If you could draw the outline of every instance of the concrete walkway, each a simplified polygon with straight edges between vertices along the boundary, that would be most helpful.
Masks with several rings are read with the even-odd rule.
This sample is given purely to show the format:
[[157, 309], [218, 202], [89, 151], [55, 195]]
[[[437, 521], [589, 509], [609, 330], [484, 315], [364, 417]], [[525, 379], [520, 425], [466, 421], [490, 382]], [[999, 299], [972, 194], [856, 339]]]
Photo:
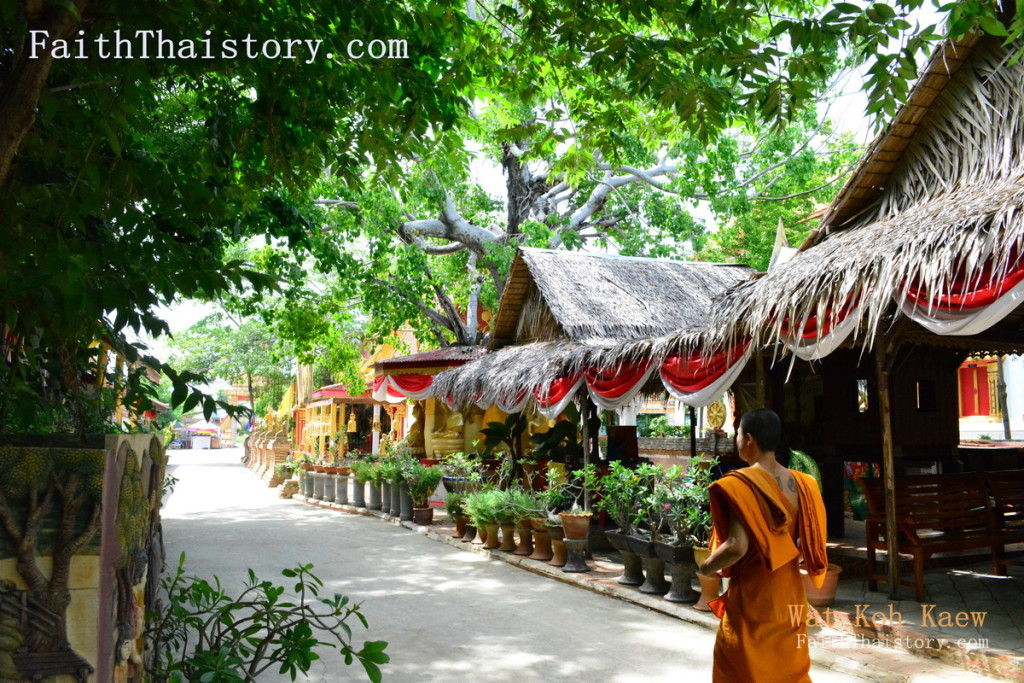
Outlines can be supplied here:
[[[535, 681], [640, 682], [710, 681], [713, 629], [544, 577], [456, 545], [446, 544], [375, 518], [332, 511], [278, 498], [240, 464], [240, 448], [214, 451], [170, 451], [171, 473], [180, 479], [173, 494], [164, 501], [164, 532], [169, 565], [185, 550], [187, 573], [205, 576], [218, 575], [225, 586], [239, 588], [249, 567], [261, 578], [278, 580], [281, 570], [299, 563], [313, 563], [328, 592], [344, 593], [362, 604], [371, 629], [355, 633], [357, 639], [388, 640], [392, 663], [384, 668], [384, 681], [461, 681], [472, 682]], [[925, 681], [986, 680], [944, 665], [916, 666], [905, 672], [881, 670], [815, 647], [814, 681], [825, 683], [862, 680]], [[327, 650], [306, 681], [364, 680], [361, 666], [346, 667], [338, 656]], [[267, 676], [266, 681], [289, 679]]]

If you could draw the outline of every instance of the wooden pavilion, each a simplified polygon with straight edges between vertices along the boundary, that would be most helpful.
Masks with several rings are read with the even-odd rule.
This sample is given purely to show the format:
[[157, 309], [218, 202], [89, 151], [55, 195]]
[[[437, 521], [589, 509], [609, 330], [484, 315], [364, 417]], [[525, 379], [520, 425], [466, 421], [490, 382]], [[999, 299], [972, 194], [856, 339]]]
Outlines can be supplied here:
[[[899, 584], [894, 482], [897, 473], [923, 471], [949, 472], [963, 467], [958, 457], [956, 368], [970, 352], [1007, 353], [1024, 349], [1024, 219], [1024, 67], [993, 37], [970, 36], [941, 46], [932, 57], [899, 114], [873, 144], [816, 229], [791, 259], [734, 287], [712, 304], [711, 320], [657, 336], [639, 337], [610, 345], [581, 345], [563, 350], [559, 362], [529, 370], [524, 378], [494, 378], [492, 389], [510, 400], [527, 391], [541, 398], [578, 377], [612, 379], [634, 391], [645, 390], [653, 366], [666, 386], [685, 402], [700, 405], [707, 387], [735, 387], [739, 412], [761, 404], [775, 408], [783, 417], [792, 444], [823, 460], [832, 533], [842, 533], [842, 462], [875, 461], [884, 471], [890, 594], [895, 598]], [[466, 373], [466, 380], [446, 390], [467, 400], [488, 389]]]

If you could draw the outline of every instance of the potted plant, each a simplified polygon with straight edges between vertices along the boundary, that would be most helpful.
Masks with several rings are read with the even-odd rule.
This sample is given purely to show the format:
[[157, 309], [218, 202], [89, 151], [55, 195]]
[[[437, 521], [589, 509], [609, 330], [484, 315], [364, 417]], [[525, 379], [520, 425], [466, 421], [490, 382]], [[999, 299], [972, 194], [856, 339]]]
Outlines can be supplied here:
[[398, 515], [401, 520], [408, 521], [413, 519], [414, 507], [408, 483], [408, 478], [420, 464], [417, 460], [407, 453], [400, 456], [396, 456], [397, 470], [392, 481], [392, 494], [391, 507], [392, 515]]
[[438, 468], [424, 466], [417, 462], [405, 472], [405, 482], [409, 489], [413, 508], [413, 521], [420, 525], [427, 525], [433, 522], [433, 510], [429, 505], [428, 499], [434, 492], [441, 480], [442, 473]]
[[[572, 496], [572, 502], [568, 510], [559, 510], [558, 515], [564, 530], [565, 538], [571, 540], [588, 540], [589, 532], [592, 516], [592, 512], [588, 510], [583, 510], [580, 504], [580, 500], [587, 487], [586, 484], [588, 480], [584, 473], [581, 471], [576, 473], [562, 484], [563, 489], [567, 495]], [[554, 474], [554, 468], [549, 467], [549, 487], [556, 478]]]
[[694, 602], [699, 597], [691, 588], [692, 578], [696, 568], [694, 549], [695, 543], [707, 543], [707, 538], [710, 533], [710, 515], [708, 503], [708, 488], [716, 460], [701, 462], [693, 462], [685, 475], [677, 466], [668, 471], [657, 489], [655, 498], [661, 501], [663, 509], [662, 518], [667, 524], [669, 532], [652, 544], [658, 557], [668, 564], [672, 580], [665, 599], [672, 602]]
[[[713, 459], [691, 463], [685, 480], [690, 486], [690, 504], [684, 515], [683, 524], [690, 541], [694, 548], [694, 560], [698, 567], [706, 560], [709, 554], [709, 545], [712, 532], [712, 519], [710, 511], [709, 487], [713, 481], [714, 469], [718, 459]], [[710, 611], [709, 602], [717, 598], [720, 591], [721, 581], [720, 577], [697, 574], [701, 587], [701, 594], [694, 608], [701, 611]]]
[[386, 456], [381, 458], [378, 465], [380, 472], [374, 483], [377, 488], [380, 499], [380, 506], [383, 511], [397, 517], [399, 510], [397, 504], [392, 504], [398, 502], [395, 489], [396, 485], [396, 480], [399, 476], [399, 463], [392, 457]]
[[371, 483], [378, 475], [378, 467], [372, 460], [367, 459], [357, 461], [352, 464], [353, 473], [356, 479], [356, 484], [353, 489], [352, 503], [356, 508], [366, 508], [365, 493], [366, 484]]
[[327, 470], [320, 450], [320, 443], [319, 439], [314, 439], [312, 455], [311, 456], [311, 460], [314, 471], [319, 473], [323, 473]]
[[512, 521], [519, 534], [519, 542], [514, 551], [515, 555], [528, 556], [534, 553], [533, 530], [530, 519], [542, 511], [542, 505], [537, 494], [519, 489], [511, 489], [508, 493], [507, 505], [511, 513]]
[[499, 545], [498, 529], [501, 522], [509, 513], [506, 508], [503, 492], [495, 489], [488, 489], [467, 494], [465, 505], [467, 513], [474, 522], [477, 529], [486, 529], [484, 544], [484, 549], [496, 549]]
[[444, 501], [446, 515], [449, 521], [453, 522], [455, 526], [453, 533], [453, 538], [462, 538], [466, 530], [467, 518], [464, 505], [465, 501], [463, 494], [453, 493], [448, 493]]
[[447, 492], [464, 494], [480, 490], [483, 486], [483, 464], [480, 458], [460, 452], [456, 452], [442, 456], [440, 466], [443, 476], [442, 480]]
[[[617, 582], [623, 585], [638, 586], [644, 584], [643, 559], [647, 554], [646, 539], [640, 539], [636, 525], [639, 518], [638, 501], [654, 488], [664, 471], [661, 467], [651, 464], [641, 464], [634, 468], [628, 467], [619, 461], [613, 461], [609, 467], [608, 473], [602, 476], [593, 465], [584, 470], [585, 485], [595, 493], [594, 508], [607, 513], [609, 517], [618, 527], [618, 532], [606, 531], [606, 536], [623, 558], [624, 572]], [[637, 545], [645, 545], [639, 551]]]

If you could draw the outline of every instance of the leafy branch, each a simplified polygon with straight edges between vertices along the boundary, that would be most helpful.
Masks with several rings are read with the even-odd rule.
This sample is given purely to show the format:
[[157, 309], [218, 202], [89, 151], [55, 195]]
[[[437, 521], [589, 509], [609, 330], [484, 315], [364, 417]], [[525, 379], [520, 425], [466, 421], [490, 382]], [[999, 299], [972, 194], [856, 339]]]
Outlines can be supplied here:
[[[283, 570], [281, 575], [296, 582], [290, 595], [282, 585], [259, 580], [250, 568], [244, 590], [236, 597], [230, 596], [216, 576], [211, 580], [185, 575], [183, 552], [175, 574], [162, 582], [167, 601], [159, 613], [149, 615], [147, 630], [158, 654], [150, 663], [148, 672], [154, 681], [222, 681], [249, 683], [276, 665], [280, 674], [288, 673], [293, 681], [299, 672], [307, 673], [314, 661], [320, 659], [317, 649], [323, 647], [337, 648], [348, 666], [358, 659], [371, 682], [378, 683], [382, 678], [381, 665], [389, 662], [385, 641], [366, 641], [357, 649], [352, 640], [352, 629], [348, 622], [355, 617], [366, 629], [369, 625], [358, 604], [351, 603], [348, 597], [336, 594], [329, 598], [319, 598], [323, 582], [313, 573], [311, 564]], [[319, 633], [329, 633], [332, 639], [321, 639]]]

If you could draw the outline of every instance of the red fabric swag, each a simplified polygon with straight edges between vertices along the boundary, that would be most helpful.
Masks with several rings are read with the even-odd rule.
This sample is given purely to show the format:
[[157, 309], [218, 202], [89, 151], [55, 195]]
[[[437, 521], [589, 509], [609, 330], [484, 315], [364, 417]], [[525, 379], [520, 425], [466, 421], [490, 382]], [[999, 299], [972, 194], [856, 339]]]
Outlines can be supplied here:
[[[852, 302], [848, 299], [838, 313], [834, 313], [835, 309], [831, 307], [826, 308], [825, 321], [820, 332], [822, 338], [829, 333], [833, 327], [841, 323], [851, 312], [856, 307], [856, 302]], [[805, 340], [816, 339], [819, 335], [818, 326], [819, 316], [811, 315], [800, 331], [799, 340]], [[790, 325], [790, 321], [787, 317], [781, 326], [781, 333], [785, 336], [796, 336]]]
[[650, 359], [640, 362], [620, 365], [606, 371], [599, 371], [593, 368], [589, 368], [585, 370], [586, 381], [590, 388], [597, 394], [607, 399], [612, 400], [619, 398], [631, 390], [638, 382], [642, 380], [650, 367]]
[[1007, 268], [1002, 279], [992, 282], [993, 264], [990, 259], [980, 268], [980, 274], [976, 272], [969, 275], [965, 273], [963, 267], [958, 268], [947, 293], [932, 296], [917, 282], [912, 283], [908, 288], [906, 296], [909, 301], [922, 307], [928, 307], [930, 301], [931, 307], [943, 310], [954, 310], [982, 308], [992, 304], [1008, 291], [1024, 280], [1024, 263], [1015, 249], [1009, 255], [1013, 265]]
[[423, 391], [432, 385], [433, 379], [433, 375], [390, 375], [391, 381], [400, 392], [405, 393]]
[[578, 373], [571, 376], [558, 378], [552, 381], [546, 400], [539, 388], [534, 390], [534, 399], [537, 404], [543, 408], [548, 408], [555, 405], [560, 402], [577, 383], [580, 375]]
[[664, 382], [681, 392], [696, 392], [708, 386], [718, 379], [743, 356], [750, 342], [746, 341], [741, 344], [706, 357], [697, 351], [685, 357], [678, 355], [670, 355], [662, 366], [661, 375]]

